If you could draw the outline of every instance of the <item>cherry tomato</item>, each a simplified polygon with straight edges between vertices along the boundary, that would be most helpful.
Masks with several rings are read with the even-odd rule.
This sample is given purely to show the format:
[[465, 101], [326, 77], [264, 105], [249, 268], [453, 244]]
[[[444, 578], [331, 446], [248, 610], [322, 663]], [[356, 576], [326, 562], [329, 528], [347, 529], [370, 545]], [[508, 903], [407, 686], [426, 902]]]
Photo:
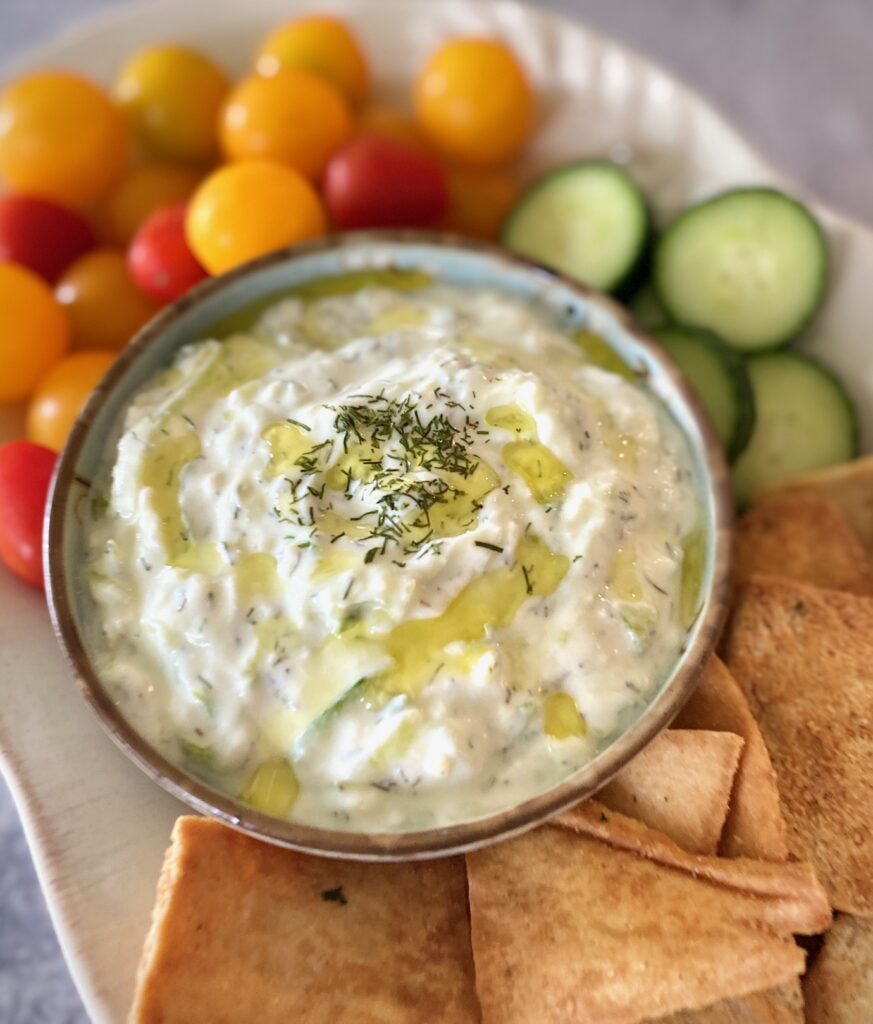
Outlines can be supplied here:
[[0, 264], [0, 401], [13, 401], [28, 397], [40, 380], [63, 355], [70, 343], [70, 327], [64, 312], [47, 284], [31, 270], [11, 263]]
[[444, 213], [447, 197], [445, 175], [439, 164], [430, 156], [418, 148], [387, 138], [360, 136], [349, 143], [332, 159], [326, 170], [324, 188], [325, 200], [332, 219], [337, 226], [344, 229], [379, 227], [425, 227], [437, 224]]
[[210, 273], [219, 274], [267, 252], [323, 234], [326, 229], [326, 218], [319, 198], [312, 186], [301, 174], [283, 165], [264, 161], [246, 161], [221, 168], [208, 177], [191, 199], [186, 219], [186, 237], [195, 256]]
[[127, 247], [140, 226], [151, 213], [162, 207], [189, 199], [203, 176], [203, 171], [189, 164], [164, 161], [151, 161], [131, 170], [106, 197], [97, 214], [98, 229], [103, 239], [111, 245]]
[[0, 446], [0, 558], [20, 579], [37, 588], [43, 587], [42, 530], [48, 490], [57, 458], [56, 454], [43, 446], [19, 439]]
[[95, 250], [76, 261], [59, 279], [56, 290], [57, 299], [66, 310], [71, 326], [74, 348], [99, 348], [119, 350], [161, 307], [154, 299], [142, 293], [131, 278], [124, 253], [116, 250], [103, 248]]
[[223, 111], [220, 130], [224, 153], [229, 160], [268, 159], [289, 165], [314, 180], [320, 177], [329, 158], [351, 134], [352, 122], [347, 103], [337, 88], [324, 79], [305, 71], [284, 70], [268, 78], [256, 75], [243, 80], [232, 92]]
[[160, 209], [151, 214], [137, 233], [128, 251], [128, 266], [133, 280], [143, 292], [162, 302], [174, 301], [208, 275], [191, 252], [185, 236], [186, 203], [180, 203]]
[[390, 138], [400, 142], [426, 149], [426, 142], [415, 121], [404, 113], [388, 106], [380, 105], [372, 105], [362, 110], [355, 123], [355, 133], [361, 135], [371, 135]]
[[0, 196], [0, 262], [13, 262], [30, 268], [52, 284], [68, 265], [95, 245], [94, 232], [88, 222], [78, 213], [53, 202], [36, 197], [21, 195]]
[[344, 22], [330, 16], [314, 15], [299, 18], [278, 27], [262, 43], [256, 59], [256, 70], [260, 75], [271, 76], [284, 69], [296, 69], [310, 72], [328, 79], [343, 92], [352, 104], [363, 102], [369, 87], [369, 74], [365, 58], [353, 34]]
[[461, 164], [476, 167], [494, 167], [518, 154], [530, 135], [534, 121], [535, 106], [533, 93], [522, 68], [513, 53], [503, 44], [492, 39], [461, 38], [447, 42], [432, 55], [418, 77], [415, 87], [415, 105], [419, 123], [432, 144], [447, 157]]
[[0, 175], [11, 190], [36, 195], [76, 207], [88, 204], [103, 194], [122, 173], [128, 159], [128, 135], [123, 116], [99, 88], [79, 75], [58, 71], [36, 73], [15, 80], [0, 93]]
[[520, 191], [517, 181], [503, 170], [480, 170], [452, 168], [447, 171], [448, 187], [448, 206], [442, 226], [447, 230], [488, 240], [496, 239], [507, 214], [518, 198]]
[[27, 412], [27, 435], [30, 440], [55, 451], [61, 451], [74, 422], [89, 396], [114, 361], [115, 353], [103, 350], [73, 352], [60, 361], [41, 382], [31, 398]]
[[216, 118], [229, 88], [229, 81], [221, 69], [206, 57], [194, 50], [183, 46], [161, 45], [146, 48], [135, 54], [124, 67], [115, 85], [115, 96], [131, 121], [138, 137], [156, 154], [184, 161], [209, 162], [218, 155]]

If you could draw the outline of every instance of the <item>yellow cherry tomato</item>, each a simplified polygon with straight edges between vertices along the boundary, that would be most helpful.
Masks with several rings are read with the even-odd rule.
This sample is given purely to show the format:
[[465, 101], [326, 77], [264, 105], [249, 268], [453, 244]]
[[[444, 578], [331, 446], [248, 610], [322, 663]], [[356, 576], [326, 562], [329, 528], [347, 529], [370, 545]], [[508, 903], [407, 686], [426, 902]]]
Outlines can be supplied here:
[[95, 219], [100, 236], [110, 244], [126, 247], [144, 220], [157, 209], [186, 200], [193, 193], [203, 176], [203, 171], [189, 164], [160, 161], [153, 161], [132, 169], [110, 192], [98, 208]]
[[218, 274], [270, 251], [323, 234], [326, 229], [326, 217], [319, 197], [309, 182], [293, 168], [266, 161], [245, 161], [219, 169], [207, 178], [189, 202], [186, 223], [186, 235], [189, 246], [202, 265], [211, 273]]
[[129, 274], [125, 254], [117, 250], [105, 248], [95, 250], [74, 262], [59, 279], [56, 288], [57, 299], [66, 310], [71, 325], [74, 348], [120, 350], [142, 326], [161, 308], [159, 303], [144, 294], [137, 288]]
[[443, 226], [447, 230], [491, 241], [497, 238], [504, 220], [520, 194], [519, 183], [503, 169], [485, 170], [449, 168], [447, 172], [448, 204]]
[[183, 161], [209, 162], [218, 156], [216, 121], [230, 84], [222, 70], [209, 59], [196, 51], [183, 46], [163, 45], [143, 49], [133, 56], [123, 69], [115, 85], [115, 96], [128, 115], [140, 139], [156, 154]]
[[56, 451], [61, 451], [74, 422], [89, 396], [115, 359], [115, 353], [97, 350], [76, 352], [63, 359], [53, 367], [41, 382], [32, 397], [27, 410], [27, 439]]
[[314, 15], [300, 18], [280, 26], [268, 35], [261, 45], [256, 58], [256, 70], [260, 75], [271, 76], [284, 69], [305, 70], [328, 79], [343, 92], [352, 104], [359, 104], [365, 99], [369, 86], [369, 74], [366, 60], [356, 39], [346, 24], [340, 20], [329, 16]]
[[325, 80], [305, 71], [287, 70], [268, 78], [256, 75], [243, 80], [232, 92], [223, 110], [220, 129], [223, 151], [230, 160], [267, 159], [287, 164], [313, 180], [320, 177], [330, 157], [346, 140], [351, 133], [352, 123], [347, 103], [338, 89]]
[[15, 80], [0, 93], [0, 176], [11, 190], [39, 196], [74, 206], [83, 206], [100, 197], [122, 174], [128, 158], [128, 132], [123, 116], [104, 93], [88, 80], [72, 73], [51, 71], [37, 73]]
[[42, 278], [27, 268], [11, 263], [1, 263], [0, 268], [0, 402], [13, 401], [28, 397], [39, 381], [64, 354], [70, 344], [70, 331], [68, 321], [50, 288]]
[[384, 105], [371, 105], [362, 110], [355, 122], [354, 129], [356, 134], [375, 135], [379, 137], [389, 138], [421, 148], [427, 148], [426, 141], [413, 118], [394, 108]]
[[511, 50], [499, 41], [476, 38], [461, 38], [447, 42], [432, 55], [419, 75], [415, 87], [415, 105], [418, 122], [430, 142], [447, 157], [461, 164], [474, 167], [494, 167], [517, 155], [528, 139], [533, 128], [535, 109], [534, 95], [521, 66]]

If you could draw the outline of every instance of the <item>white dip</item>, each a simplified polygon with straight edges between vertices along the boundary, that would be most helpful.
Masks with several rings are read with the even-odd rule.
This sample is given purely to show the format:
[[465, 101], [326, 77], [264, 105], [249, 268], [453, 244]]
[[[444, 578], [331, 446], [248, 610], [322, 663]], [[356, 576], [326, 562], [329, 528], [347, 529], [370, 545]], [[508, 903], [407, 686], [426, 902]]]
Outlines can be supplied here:
[[670, 671], [687, 636], [682, 554], [700, 530], [686, 443], [650, 394], [636, 383], [597, 367], [551, 314], [500, 294], [432, 284], [404, 291], [371, 283], [355, 292], [278, 301], [248, 334], [188, 345], [167, 371], [139, 390], [107, 452], [106, 494], [93, 502], [88, 573], [96, 606], [92, 643], [98, 670], [130, 723], [167, 757], [265, 812], [306, 823], [357, 830], [410, 830], [476, 818], [541, 792], [589, 759], [637, 714]]

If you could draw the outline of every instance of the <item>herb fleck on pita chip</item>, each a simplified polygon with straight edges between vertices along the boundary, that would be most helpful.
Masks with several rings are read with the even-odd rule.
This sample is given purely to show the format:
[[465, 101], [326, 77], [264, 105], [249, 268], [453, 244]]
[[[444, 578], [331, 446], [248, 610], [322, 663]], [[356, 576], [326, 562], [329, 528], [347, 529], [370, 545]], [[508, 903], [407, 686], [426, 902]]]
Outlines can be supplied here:
[[759, 503], [739, 519], [736, 530], [734, 569], [737, 582], [743, 582], [754, 573], [770, 574], [823, 587], [870, 595], [873, 591], [873, 571], [861, 542], [838, 506], [826, 498], [815, 494], [787, 494]]
[[795, 980], [782, 986], [739, 998], [725, 1000], [701, 1010], [685, 1011], [657, 1020], [657, 1024], [805, 1024], [803, 998], [799, 981]]
[[694, 853], [715, 854], [724, 824], [733, 782], [743, 743], [740, 737], [727, 732], [680, 730], [671, 729], [661, 733], [606, 786], [598, 792], [597, 799], [607, 807], [665, 833], [684, 849]]
[[472, 937], [483, 1024], [563, 1024], [575, 1020], [593, 1024], [630, 1024], [790, 982], [803, 968], [804, 954], [786, 933], [772, 929], [765, 898], [714, 882], [567, 829], [548, 826], [513, 840], [467, 855]]
[[791, 853], [813, 862], [835, 908], [864, 916], [873, 914], [873, 706], [873, 599], [766, 577], [755, 577], [742, 589], [724, 646], [729, 666], [745, 693], [764, 737], [777, 774]]
[[795, 494], [817, 494], [827, 498], [839, 506], [848, 521], [857, 534], [869, 557], [873, 559], [873, 455], [784, 481], [774, 487], [754, 495], [755, 500], [768, 500], [776, 495]]
[[695, 692], [674, 721], [674, 725], [686, 729], [724, 730], [741, 736], [745, 741], [734, 783], [730, 806], [720, 846], [720, 852], [727, 857], [747, 857], [773, 861], [785, 861], [788, 854], [776, 776], [763, 738], [742, 691], [721, 661], [713, 655], [704, 669]]
[[823, 947], [804, 980], [808, 1024], [867, 1024], [873, 1020], [873, 922], [841, 914], [825, 937]]
[[259, 842], [215, 822], [195, 817], [180, 817], [176, 823], [159, 884], [157, 902], [139, 970], [131, 1024], [229, 1024], [240, 1021], [274, 1024], [419, 1024], [426, 1019], [471, 1024], [479, 1022], [470, 947], [464, 863], [460, 858], [401, 864], [367, 864], [309, 857]]

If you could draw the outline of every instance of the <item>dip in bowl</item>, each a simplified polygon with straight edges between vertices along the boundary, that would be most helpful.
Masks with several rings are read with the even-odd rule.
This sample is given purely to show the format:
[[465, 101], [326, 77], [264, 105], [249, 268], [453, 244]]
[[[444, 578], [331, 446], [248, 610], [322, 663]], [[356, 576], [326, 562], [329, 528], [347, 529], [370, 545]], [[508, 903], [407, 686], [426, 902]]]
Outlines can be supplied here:
[[50, 509], [48, 556], [52, 618], [87, 695], [122, 747], [161, 783], [196, 807], [273, 841], [328, 854], [375, 857], [436, 856], [515, 832], [594, 791], [676, 714], [714, 640], [723, 617], [729, 510], [725, 468], [709, 427], [672, 365], [612, 302], [488, 247], [414, 235], [343, 236], [271, 256], [200, 288], [154, 321], [125, 352], [85, 409], [60, 463]]

